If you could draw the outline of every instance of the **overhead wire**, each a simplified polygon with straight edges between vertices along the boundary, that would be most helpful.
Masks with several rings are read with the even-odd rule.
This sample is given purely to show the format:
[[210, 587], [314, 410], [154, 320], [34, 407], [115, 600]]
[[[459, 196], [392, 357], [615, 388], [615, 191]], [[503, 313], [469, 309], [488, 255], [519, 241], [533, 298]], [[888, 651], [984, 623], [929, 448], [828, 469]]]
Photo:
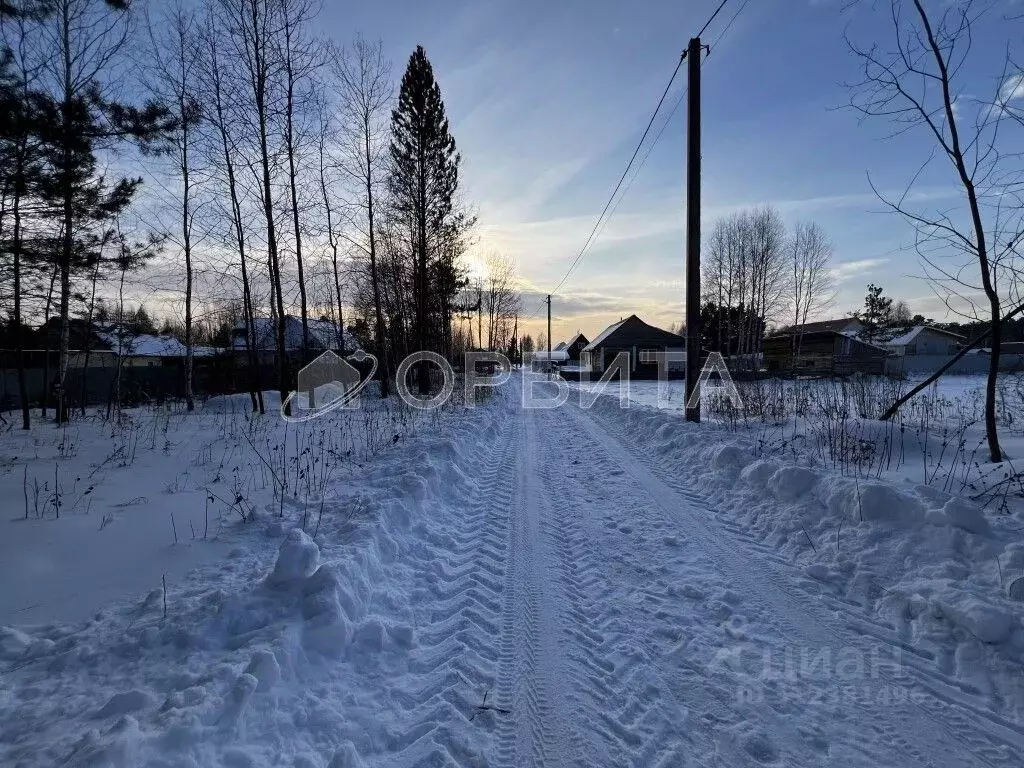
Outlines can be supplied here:
[[[600, 237], [608, 223], [614, 216], [621, 202], [626, 196], [639, 175], [660, 140], [666, 129], [685, 100], [688, 93], [688, 86], [686, 86], [673, 106], [647, 150], [619, 197], [612, 207], [595, 239], [595, 243]], [[751, 0], [744, 0], [726, 25], [711, 44], [710, 48], [715, 48]]]
[[[547, 295], [554, 294], [563, 285], [582, 258], [594, 238], [596, 232], [635, 161], [659, 113], [681, 67], [682, 59], [677, 64], [664, 90], [626, 167], [607, 201], [584, 244], [556, 286]], [[540, 307], [530, 317], [535, 316], [540, 311]], [[544, 305], [543, 300], [540, 306]]]
[[[630, 172], [670, 91], [681, 68], [683, 57], [681, 56], [659, 100], [631, 157], [583, 245], [560, 280], [546, 296], [554, 294], [561, 288], [580, 262], [588, 249], [599, 237], [643, 168], [658, 142], [688, 93], [688, 85], [682, 92], [665, 121], [661, 125], [654, 139], [648, 146], [647, 150], [625, 188], [623, 184]], [[750, 0], [745, 0], [711, 45], [716, 46], [732, 26], [738, 17], [747, 6]], [[695, 37], [701, 37], [727, 4], [728, 0], [722, 0]], [[531, 319], [537, 315], [548, 299], [544, 297], [537, 308], [526, 320]]]

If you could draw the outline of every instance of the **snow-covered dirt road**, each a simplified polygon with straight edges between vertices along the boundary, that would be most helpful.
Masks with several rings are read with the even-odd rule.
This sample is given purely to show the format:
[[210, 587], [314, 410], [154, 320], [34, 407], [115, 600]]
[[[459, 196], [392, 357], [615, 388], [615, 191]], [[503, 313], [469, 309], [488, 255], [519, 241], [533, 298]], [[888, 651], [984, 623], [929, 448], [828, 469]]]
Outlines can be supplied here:
[[[302, 520], [271, 503], [231, 535], [238, 544], [220, 569], [206, 568], [170, 590], [165, 609], [159, 593], [110, 605], [84, 624], [0, 629], [0, 764], [16, 766], [390, 768], [662, 767], [677, 766], [995, 767], [1024, 765], [1024, 732], [1012, 692], [1021, 686], [1019, 661], [976, 653], [983, 644], [943, 639], [936, 629], [928, 641], [822, 581], [719, 508], [723, 492], [654, 444], [644, 425], [678, 425], [678, 416], [621, 411], [607, 397], [595, 408], [522, 409], [515, 379], [484, 405], [437, 420], [437, 426], [381, 455], [332, 491], [317, 529], [296, 530]], [[886, 522], [861, 521], [850, 526], [885, 528]]]
[[929, 657], [917, 655], [889, 628], [862, 617], [857, 610], [795, 585], [803, 581], [797, 568], [776, 560], [739, 531], [718, 523], [711, 512], [714, 503], [688, 484], [685, 466], [670, 478], [644, 456], [644, 435], [621, 435], [593, 415], [570, 404], [557, 410], [529, 410], [516, 413], [507, 438], [515, 453], [502, 609], [498, 686], [489, 701], [509, 712], [498, 714], [498, 766], [674, 766], [678, 765], [995, 766], [1021, 765], [1024, 737], [1020, 725], [987, 712], [985, 702], [936, 670]]

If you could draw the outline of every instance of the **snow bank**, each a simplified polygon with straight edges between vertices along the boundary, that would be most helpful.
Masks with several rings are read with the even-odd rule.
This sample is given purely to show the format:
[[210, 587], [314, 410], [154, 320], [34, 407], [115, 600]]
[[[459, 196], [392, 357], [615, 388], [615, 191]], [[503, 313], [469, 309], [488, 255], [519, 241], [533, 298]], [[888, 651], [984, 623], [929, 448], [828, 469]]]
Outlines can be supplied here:
[[715, 424], [687, 424], [678, 414], [641, 405], [621, 410], [616, 397], [601, 395], [589, 413], [614, 434], [644, 454], [656, 456], [667, 478], [678, 478], [680, 469], [685, 467], [685, 483], [706, 498], [719, 519], [770, 557], [793, 561], [814, 581], [813, 592], [824, 590], [839, 603], [883, 618], [937, 658], [981, 656], [986, 663], [969, 665], [973, 676], [981, 666], [993, 670], [988, 683], [1024, 714], [1024, 692], [1015, 683], [1021, 676], [1020, 660], [1024, 655], [1024, 608], [1024, 545], [1019, 544], [1021, 521], [1014, 515], [988, 514], [972, 500], [906, 480], [844, 476], [792, 442], [774, 451], [755, 431], [731, 430]]
[[[437, 745], [416, 735], [440, 729], [454, 733], [466, 718], [447, 701], [448, 677], [482, 686], [493, 672], [473, 670], [479, 661], [458, 642], [448, 651], [452, 636], [424, 637], [417, 626], [433, 624], [419, 604], [446, 605], [446, 584], [437, 574], [465, 566], [448, 563], [464, 534], [461, 509], [478, 509], [481, 471], [500, 447], [498, 424], [509, 422], [509, 401], [499, 392], [488, 403], [457, 415], [428, 414], [430, 428], [392, 443], [378, 457], [327, 485], [323, 504], [274, 503], [272, 485], [250, 494], [260, 514], [250, 523], [238, 523], [230, 553], [220, 562], [169, 580], [167, 592], [157, 589], [111, 604], [82, 623], [0, 628], [0, 723], [0, 764], [24, 766], [247, 766], [257, 768], [428, 764], [437, 757]], [[459, 750], [480, 754], [473, 732], [460, 736]], [[224, 460], [227, 474], [239, 458]], [[450, 630], [461, 638], [472, 627]], [[439, 675], [441, 662], [453, 665]], [[410, 704], [424, 698], [423, 710]]]
[[[252, 403], [251, 396], [247, 393], [233, 393], [235, 394], [218, 395], [208, 398], [203, 404], [203, 412], [220, 414], [227, 413], [235, 413], [242, 414], [252, 412]], [[274, 389], [262, 392], [264, 407], [267, 412], [279, 410], [281, 405], [280, 393]]]

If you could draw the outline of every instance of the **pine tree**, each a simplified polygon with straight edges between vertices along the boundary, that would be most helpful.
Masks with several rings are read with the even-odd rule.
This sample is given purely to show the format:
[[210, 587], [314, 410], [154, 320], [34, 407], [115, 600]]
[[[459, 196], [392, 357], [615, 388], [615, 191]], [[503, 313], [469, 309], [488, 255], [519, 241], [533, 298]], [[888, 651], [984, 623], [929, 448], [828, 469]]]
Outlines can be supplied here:
[[176, 123], [165, 106], [151, 99], [139, 107], [116, 99], [106, 80], [127, 43], [129, 3], [124, 0], [51, 0], [45, 4], [44, 39], [52, 51], [48, 68], [49, 91], [54, 111], [43, 123], [50, 128], [44, 136], [53, 173], [53, 183], [45, 197], [60, 210], [60, 241], [56, 250], [61, 330], [56, 388], [58, 398], [57, 423], [67, 421], [66, 383], [69, 354], [70, 329], [69, 320], [73, 278], [94, 263], [100, 245], [109, 238], [99, 229], [110, 224], [129, 206], [142, 182], [141, 178], [122, 178], [110, 183], [101, 173], [97, 153], [126, 141], [135, 141], [146, 147], [165, 139]]
[[[41, 120], [52, 111], [52, 103], [37, 87], [43, 56], [32, 33], [33, 24], [42, 11], [30, 4], [22, 7], [0, 1], [0, 30], [3, 40], [0, 50], [0, 188], [4, 201], [0, 215], [0, 252], [5, 262], [10, 262], [13, 299], [11, 319], [12, 338], [16, 354], [17, 379], [23, 429], [30, 429], [30, 414], [26, 378], [24, 348], [26, 334], [23, 319], [23, 299], [30, 290], [48, 253], [52, 250], [52, 238], [32, 234], [27, 224], [26, 211], [32, 209], [46, 176], [40, 139]], [[36, 219], [46, 217], [46, 210], [37, 210]], [[3, 218], [9, 218], [11, 225], [5, 229]]]
[[134, 313], [131, 323], [131, 330], [137, 334], [155, 334], [157, 329], [154, 323], [144, 306], [140, 304]]
[[878, 334], [889, 326], [892, 320], [892, 312], [893, 299], [883, 296], [883, 288], [870, 283], [865, 299], [864, 310], [854, 314], [863, 324], [862, 335], [869, 341], [873, 341]]
[[[412, 224], [415, 264], [416, 337], [421, 350], [443, 347], [450, 327], [451, 301], [460, 284], [457, 263], [468, 219], [456, 209], [455, 197], [458, 186], [458, 170], [461, 158], [450, 130], [440, 89], [422, 46], [418, 46], [411, 56], [401, 83], [397, 105], [392, 114], [391, 165], [389, 183], [393, 213]], [[426, 365], [420, 365], [416, 376], [420, 394], [429, 393], [429, 373]]]

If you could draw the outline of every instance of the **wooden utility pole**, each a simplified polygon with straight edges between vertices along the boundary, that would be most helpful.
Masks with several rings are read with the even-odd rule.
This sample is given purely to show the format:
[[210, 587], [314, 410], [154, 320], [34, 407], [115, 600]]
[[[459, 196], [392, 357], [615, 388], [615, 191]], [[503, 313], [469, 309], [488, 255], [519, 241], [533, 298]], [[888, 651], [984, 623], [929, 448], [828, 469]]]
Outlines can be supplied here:
[[700, 226], [701, 204], [700, 198], [701, 170], [700, 163], [701, 140], [700, 136], [701, 120], [700, 72], [701, 56], [700, 37], [691, 39], [684, 57], [687, 58], [689, 83], [688, 90], [687, 167], [686, 288], [686, 400], [685, 419], [690, 422], [700, 422], [699, 392], [694, 408], [689, 407], [690, 400], [696, 390], [701, 368]]
[[552, 351], [551, 342], [551, 295], [549, 294], [546, 299], [547, 305], [547, 364], [546, 369], [550, 372], [552, 365], [551, 355]]

